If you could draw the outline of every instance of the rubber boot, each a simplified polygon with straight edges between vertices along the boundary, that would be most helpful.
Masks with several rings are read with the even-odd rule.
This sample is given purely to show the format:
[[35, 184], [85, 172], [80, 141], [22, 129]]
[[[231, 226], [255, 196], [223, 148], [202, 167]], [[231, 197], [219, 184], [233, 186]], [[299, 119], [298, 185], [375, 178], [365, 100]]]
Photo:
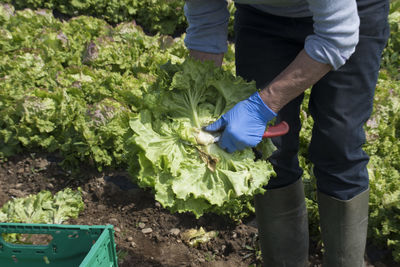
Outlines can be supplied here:
[[303, 184], [301, 178], [296, 182], [288, 186], [281, 188], [268, 190], [263, 194], [255, 195], [255, 205], [260, 244], [264, 266], [273, 267], [302, 267], [308, 265], [308, 256], [309, 240], [308, 223]]
[[358, 267], [365, 266], [364, 261], [368, 221], [368, 212], [369, 190], [365, 191], [349, 200], [340, 200], [322, 193], [318, 192], [318, 200], [322, 238], [324, 246], [323, 267]]

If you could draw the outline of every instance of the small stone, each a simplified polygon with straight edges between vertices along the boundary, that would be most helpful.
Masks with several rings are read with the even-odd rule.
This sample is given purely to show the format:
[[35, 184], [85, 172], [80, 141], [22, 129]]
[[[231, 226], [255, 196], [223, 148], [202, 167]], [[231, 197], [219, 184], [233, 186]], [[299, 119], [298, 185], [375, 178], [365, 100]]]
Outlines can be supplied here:
[[47, 160], [43, 159], [41, 160], [40, 160], [37, 162], [36, 162], [35, 166], [39, 169], [45, 169], [49, 164], [49, 162]]
[[140, 221], [144, 223], [148, 222], [148, 218], [146, 217], [142, 217]]
[[118, 219], [114, 218], [110, 218], [109, 220], [110, 224], [117, 224], [118, 223]]
[[22, 183], [17, 183], [15, 186], [15, 188], [19, 189], [19, 188], [23, 187], [24, 184]]
[[47, 187], [50, 189], [53, 189], [54, 187], [55, 186], [51, 183], [49, 183]]
[[95, 181], [97, 185], [101, 185], [104, 186], [105, 185], [105, 181], [103, 177], [99, 177], [101, 178], [95, 178]]
[[145, 227], [145, 223], [140, 222], [138, 225], [139, 228], [144, 229]]
[[126, 240], [129, 242], [132, 242], [133, 241], [133, 237], [129, 236], [129, 238], [128, 236]]
[[198, 261], [201, 263], [205, 263], [205, 259], [203, 258], [198, 258]]
[[132, 248], [133, 246], [133, 248], [137, 247], [136, 243], [132, 241], [130, 244]]
[[159, 208], [161, 207], [161, 204], [158, 202], [156, 202], [155, 205], [158, 209]]
[[234, 239], [237, 238], [237, 233], [235, 231], [232, 235], [233, 240]]
[[152, 228], [144, 228], [143, 230], [142, 228], [142, 233], [145, 234], [153, 233], [151, 232], [153, 231]]
[[121, 232], [121, 229], [118, 227], [116, 227], [114, 228], [115, 232]]
[[179, 235], [180, 231], [178, 228], [171, 228], [173, 229], [169, 229], [171, 230], [169, 231], [172, 235], [176, 236]]
[[97, 209], [100, 210], [106, 210], [106, 206], [102, 204], [98, 204], [100, 205], [97, 205]]
[[26, 196], [25, 195], [21, 190], [13, 189], [9, 189], [9, 191], [8, 192], [13, 196], [18, 198]]

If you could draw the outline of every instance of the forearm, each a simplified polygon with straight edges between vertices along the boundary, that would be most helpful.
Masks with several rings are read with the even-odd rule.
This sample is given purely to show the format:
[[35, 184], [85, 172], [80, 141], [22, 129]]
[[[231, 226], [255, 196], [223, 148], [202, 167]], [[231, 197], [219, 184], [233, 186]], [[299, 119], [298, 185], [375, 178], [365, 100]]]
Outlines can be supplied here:
[[291, 64], [283, 71], [269, 84], [265, 88], [261, 90], [260, 95], [264, 102], [276, 113], [284, 106], [318, 81], [327, 73], [332, 69], [331, 65], [318, 62], [313, 59], [303, 50], [302, 50]]
[[224, 54], [222, 53], [217, 54], [205, 52], [189, 49], [189, 52], [190, 56], [198, 60], [203, 61], [210, 61], [214, 62], [215, 65], [219, 67], [222, 66], [222, 65]]

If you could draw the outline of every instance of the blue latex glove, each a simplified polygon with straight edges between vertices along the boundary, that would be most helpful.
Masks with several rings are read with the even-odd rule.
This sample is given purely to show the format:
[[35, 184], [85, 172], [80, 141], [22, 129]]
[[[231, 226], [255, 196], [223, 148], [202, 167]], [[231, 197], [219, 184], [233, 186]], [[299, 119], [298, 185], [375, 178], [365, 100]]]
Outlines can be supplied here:
[[263, 102], [258, 92], [256, 92], [247, 99], [240, 102], [236, 105], [219, 119], [205, 128], [206, 131], [213, 132], [223, 130], [223, 132], [219, 141], [219, 146], [223, 149], [230, 153], [232, 153], [238, 150], [242, 150], [247, 147], [255, 147], [261, 140], [266, 128], [267, 123], [277, 115]]

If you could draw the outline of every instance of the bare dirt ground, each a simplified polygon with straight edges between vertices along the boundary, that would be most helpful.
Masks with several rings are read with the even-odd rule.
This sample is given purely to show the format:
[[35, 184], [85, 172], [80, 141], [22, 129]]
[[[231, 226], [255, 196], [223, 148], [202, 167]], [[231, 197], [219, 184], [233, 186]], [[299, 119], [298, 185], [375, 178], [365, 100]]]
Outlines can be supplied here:
[[[115, 237], [119, 259], [119, 266], [124, 267], [134, 266], [139, 267], [175, 267], [179, 266], [202, 267], [236, 267], [261, 266], [261, 260], [257, 246], [257, 231], [251, 218], [240, 224], [235, 224], [226, 219], [210, 214], [197, 219], [192, 214], [172, 214], [155, 201], [151, 192], [139, 188], [134, 184], [130, 182], [129, 174], [123, 171], [108, 171], [100, 172], [83, 165], [78, 173], [71, 173], [59, 167], [60, 158], [53, 154], [43, 153], [31, 153], [14, 157], [0, 163], [0, 207], [12, 197], [22, 197], [45, 190], [49, 190], [54, 193], [67, 187], [75, 188], [79, 186], [83, 191], [85, 209], [78, 218], [68, 221], [69, 224], [92, 225], [99, 225], [112, 224], [115, 230]], [[218, 236], [206, 243], [193, 247], [185, 242], [182, 234], [189, 229], [199, 229], [201, 226], [207, 231], [216, 231]], [[367, 266], [384, 267], [400, 267], [390, 259], [390, 252], [368, 246]], [[310, 256], [310, 266], [321, 266], [321, 260], [320, 247], [311, 241]]]

